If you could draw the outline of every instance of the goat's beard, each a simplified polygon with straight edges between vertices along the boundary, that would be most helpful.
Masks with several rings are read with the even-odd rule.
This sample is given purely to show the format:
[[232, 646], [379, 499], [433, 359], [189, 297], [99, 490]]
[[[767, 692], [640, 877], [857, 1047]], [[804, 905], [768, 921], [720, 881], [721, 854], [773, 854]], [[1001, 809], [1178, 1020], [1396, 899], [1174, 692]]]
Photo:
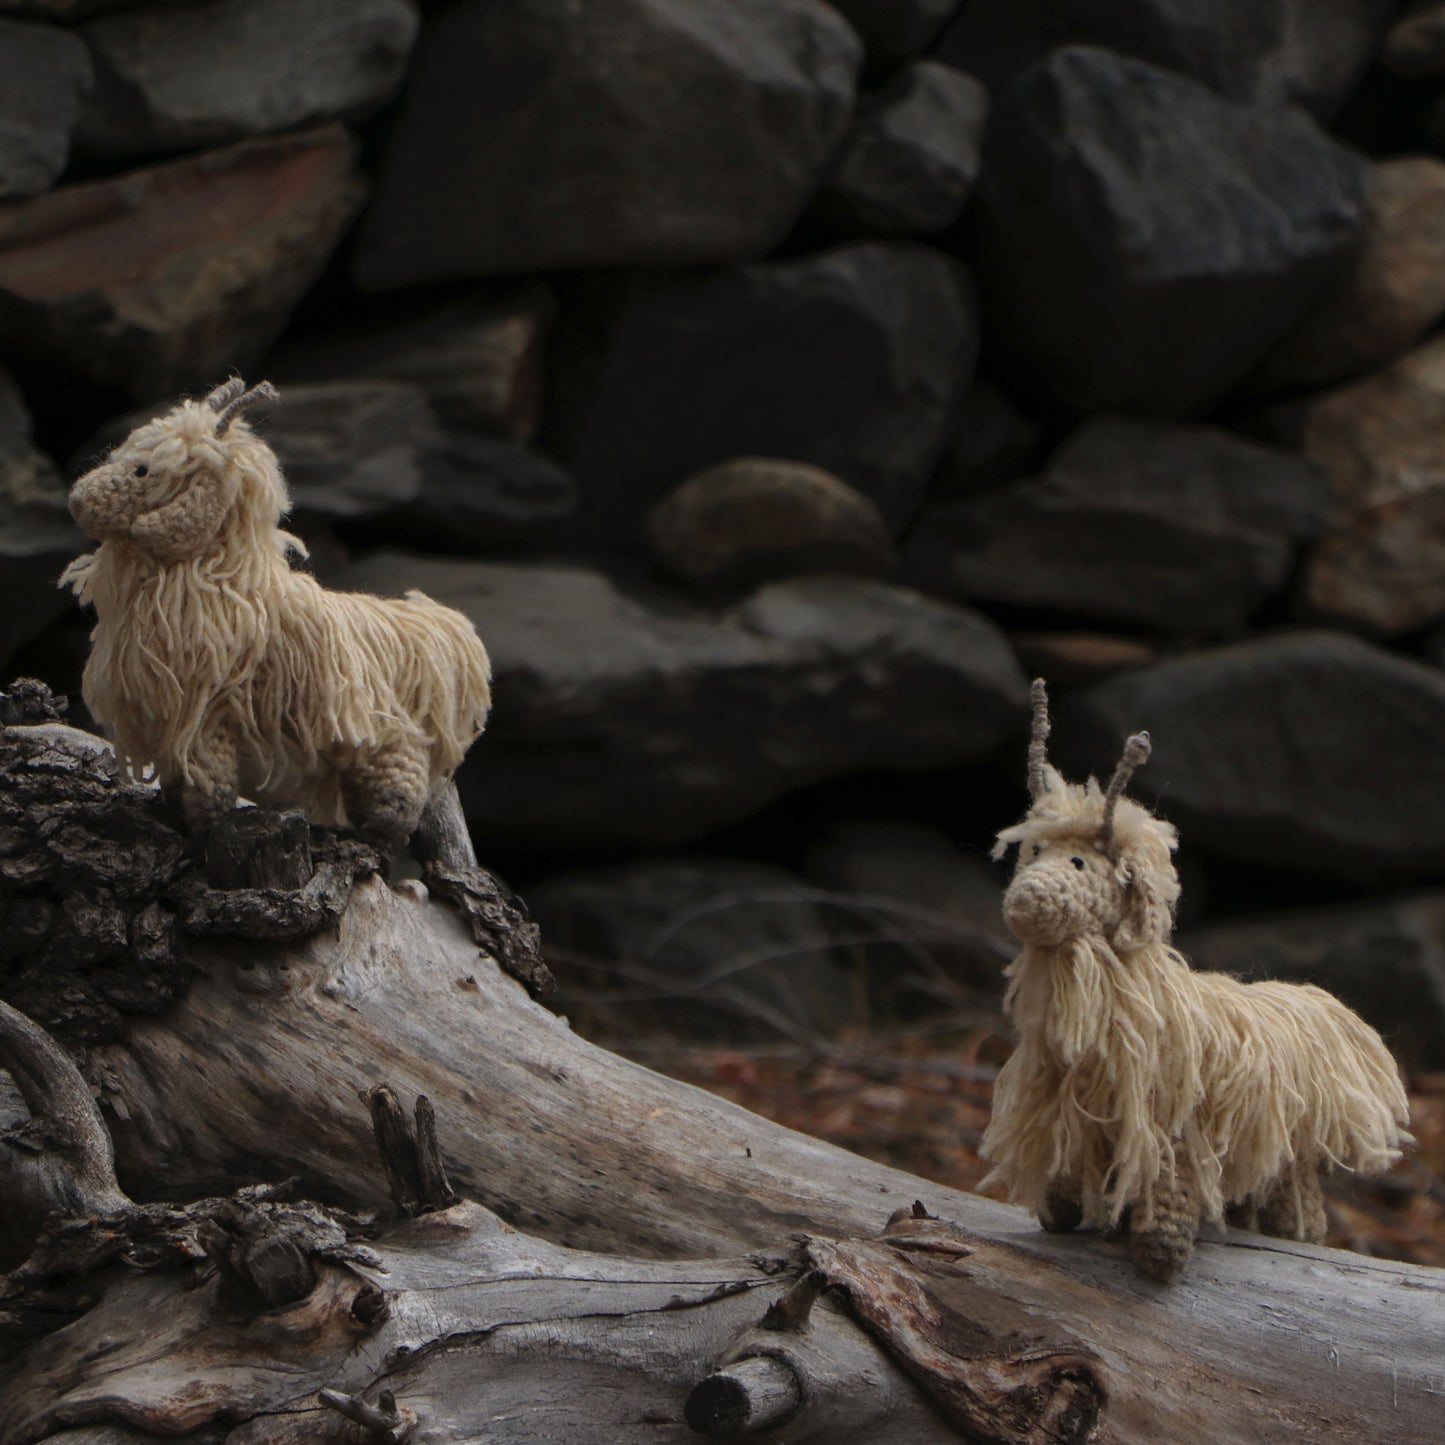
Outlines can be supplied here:
[[993, 1114], [981, 1151], [996, 1164], [988, 1179], [1008, 1184], [1016, 1200], [1041, 1213], [1052, 1181], [1065, 1180], [1080, 1191], [1086, 1222], [1100, 1226], [1116, 1223], [1124, 1207], [1153, 1186], [1170, 1162], [1201, 1097], [1199, 1032], [1189, 1026], [1173, 969], [1150, 967], [1151, 959], [1129, 969], [1103, 938], [1083, 938], [1054, 947], [1028, 945], [1010, 968], [1005, 1006], [1017, 1022], [1020, 1043], [996, 1081]]
[[[81, 690], [87, 706], [112, 739], [122, 771], [136, 779], [158, 775], [163, 783], [193, 783], [197, 740], [216, 709], [246, 690], [270, 646], [274, 609], [291, 574], [286, 551], [295, 539], [267, 524], [254, 537], [228, 537], [193, 557], [163, 564], [127, 540], [111, 540], [71, 565], [62, 578], [98, 615]], [[226, 707], [227, 715], [249, 721], [249, 736], [237, 740], [260, 748], [254, 698], [241, 707]], [[243, 514], [228, 531], [244, 528]]]

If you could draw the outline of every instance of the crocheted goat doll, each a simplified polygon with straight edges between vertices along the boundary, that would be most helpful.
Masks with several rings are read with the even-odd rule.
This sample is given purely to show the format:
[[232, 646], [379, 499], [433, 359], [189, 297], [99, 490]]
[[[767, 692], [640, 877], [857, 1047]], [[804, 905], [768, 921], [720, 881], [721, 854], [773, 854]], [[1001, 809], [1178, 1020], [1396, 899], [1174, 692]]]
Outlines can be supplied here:
[[74, 520], [101, 546], [69, 567], [62, 580], [98, 613], [82, 690], [87, 706], [112, 737], [122, 765], [130, 772], [151, 771], [179, 797], [192, 829], [201, 833], [242, 794], [261, 803], [301, 805], [318, 823], [348, 822], [390, 851], [409, 839], [427, 802], [448, 778], [484, 725], [490, 703], [488, 656], [468, 618], [415, 592], [396, 600], [329, 591], [289, 563], [304, 548], [278, 526], [289, 500], [276, 456], [240, 417], [244, 408], [275, 390], [232, 379], [201, 401], [188, 400], [136, 430], [71, 489]]
[[1127, 1225], [1135, 1267], [1153, 1280], [1172, 1281], [1189, 1261], [1201, 1223], [1229, 1217], [1279, 1236], [1319, 1242], [1326, 1231], [1320, 1172], [1329, 1166], [1374, 1173], [1389, 1167], [1406, 1141], [1407, 1104], [1398, 1069], [1377, 1033], [1333, 996], [1313, 986], [1241, 981], [1218, 973], [1197, 972], [1169, 945], [1179, 884], [1172, 860], [1176, 830], [1122, 795], [1130, 775], [1150, 754], [1148, 734], [1132, 736], [1108, 786], [1068, 784], [1046, 760], [1047, 704], [1043, 681], [1036, 681], [1028, 772], [1031, 807], [1022, 822], [999, 833], [995, 857], [1017, 844], [1017, 867], [1004, 899], [1005, 920], [1024, 948], [1009, 968], [1005, 1005], [1017, 1028], [1018, 1046], [1000, 1074], [981, 1153], [995, 1165], [987, 1181], [999, 1180], [1052, 1231]]

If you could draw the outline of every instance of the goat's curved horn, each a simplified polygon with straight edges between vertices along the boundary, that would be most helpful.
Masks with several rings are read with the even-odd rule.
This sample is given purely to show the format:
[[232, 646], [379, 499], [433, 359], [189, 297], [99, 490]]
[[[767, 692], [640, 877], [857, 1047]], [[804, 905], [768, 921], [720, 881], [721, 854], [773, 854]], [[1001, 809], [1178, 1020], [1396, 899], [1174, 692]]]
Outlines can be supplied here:
[[247, 407], [261, 400], [277, 400], [279, 394], [269, 381], [263, 381], [231, 399], [220, 413], [217, 421], [216, 430], [218, 436], [224, 435], [230, 425], [239, 413]]
[[1105, 854], [1113, 854], [1113, 830], [1115, 809], [1135, 769], [1147, 762], [1151, 751], [1151, 741], [1148, 731], [1142, 731], [1127, 739], [1122, 757], [1116, 767], [1106, 792], [1099, 843]]
[[205, 397], [205, 404], [211, 409], [219, 413], [226, 405], [237, 398], [246, 389], [243, 378], [236, 376], [230, 378], [214, 389]]
[[1031, 699], [1033, 712], [1027, 760], [1029, 794], [1031, 799], [1037, 800], [1045, 790], [1045, 784], [1047, 763], [1046, 746], [1050, 731], [1050, 724], [1046, 686], [1043, 678], [1036, 678], [1031, 685]]

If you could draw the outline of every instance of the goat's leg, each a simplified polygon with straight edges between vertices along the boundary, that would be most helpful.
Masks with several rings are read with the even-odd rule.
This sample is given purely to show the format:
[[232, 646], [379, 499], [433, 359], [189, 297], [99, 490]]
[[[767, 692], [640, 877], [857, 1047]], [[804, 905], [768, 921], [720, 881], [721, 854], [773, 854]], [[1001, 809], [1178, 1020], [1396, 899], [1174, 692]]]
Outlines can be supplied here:
[[1299, 1232], [1297, 1236], [1301, 1241], [1318, 1244], [1324, 1243], [1328, 1232], [1328, 1219], [1322, 1181], [1322, 1170], [1317, 1164], [1298, 1163], [1296, 1167], [1299, 1177]]
[[349, 823], [389, 855], [404, 846], [418, 826], [429, 793], [430, 771], [425, 749], [417, 745], [392, 744], [359, 756], [340, 780]]
[[1137, 1270], [1146, 1277], [1162, 1283], [1170, 1283], [1181, 1274], [1192, 1256], [1199, 1225], [1199, 1208], [1192, 1180], [1174, 1172], [1156, 1182], [1150, 1194], [1135, 1206], [1129, 1244], [1130, 1253]]
[[238, 757], [235, 739], [228, 728], [217, 726], [204, 730], [192, 750], [191, 778], [176, 788], [183, 814], [192, 836], [202, 841], [215, 822], [235, 808], [238, 795]]
[[1258, 1227], [1261, 1233], [1313, 1243], [1323, 1243], [1327, 1232], [1327, 1220], [1319, 1166], [1296, 1161], [1286, 1167], [1259, 1212]]
[[1083, 1215], [1081, 1192], [1077, 1184], [1067, 1180], [1056, 1180], [1049, 1186], [1043, 1207], [1039, 1213], [1039, 1223], [1044, 1230], [1053, 1233], [1067, 1233], [1077, 1228], [1082, 1223]]

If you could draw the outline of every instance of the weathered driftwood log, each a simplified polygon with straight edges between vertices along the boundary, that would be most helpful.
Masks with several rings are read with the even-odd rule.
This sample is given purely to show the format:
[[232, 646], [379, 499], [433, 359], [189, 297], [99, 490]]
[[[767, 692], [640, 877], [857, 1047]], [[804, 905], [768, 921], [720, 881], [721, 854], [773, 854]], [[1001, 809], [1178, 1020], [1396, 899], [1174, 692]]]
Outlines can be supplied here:
[[[932, 1327], [890, 1339], [890, 1356], [917, 1378], [939, 1379], [939, 1351], [1042, 1373], [1049, 1410], [960, 1436], [1008, 1441], [1072, 1439], [1083, 1418], [1071, 1392], [1087, 1374], [1107, 1394], [1094, 1438], [1104, 1442], [1433, 1440], [1445, 1381], [1445, 1273], [1241, 1235], [1202, 1246], [1190, 1276], [1170, 1289], [1133, 1280], [1120, 1244], [1093, 1236], [1044, 1236], [1022, 1212], [923, 1182], [793, 1133], [585, 1043], [478, 949], [469, 925], [413, 884], [394, 889], [374, 875], [360, 878], [343, 913], [306, 940], [282, 944], [181, 936], [189, 980], [157, 1016], [129, 1016], [124, 1036], [94, 1041], [80, 1052], [114, 1137], [120, 1183], [136, 1199], [227, 1194], [240, 1182], [299, 1175], [304, 1192], [356, 1208], [388, 1204], [362, 1099], [379, 1084], [433, 1101], [445, 1166], [457, 1188], [521, 1230], [574, 1249], [667, 1259], [786, 1255], [795, 1235], [811, 1235], [805, 1264], [834, 1280], [842, 1256], [877, 1288], [849, 1294], [859, 1321], [875, 1328], [859, 1298], [875, 1300], [881, 1329], [920, 1274], [897, 1280], [881, 1269], [899, 1250], [875, 1241], [883, 1219], [916, 1197], [953, 1222], [947, 1284], [928, 1282]], [[721, 1348], [721, 1332], [683, 1350], [695, 1375], [669, 1385], [673, 1421], [696, 1385], [768, 1350]], [[642, 1384], [602, 1370], [566, 1401], [539, 1379], [537, 1401], [595, 1412]], [[436, 1344], [435, 1410], [477, 1383], [465, 1350]], [[596, 1439], [681, 1439], [658, 1426], [597, 1414]], [[588, 1359], [589, 1338], [532, 1316], [532, 1339], [556, 1340], [559, 1359]], [[696, 1315], [648, 1316], [649, 1347], [671, 1352]], [[748, 1369], [738, 1390], [770, 1409], [759, 1371]], [[488, 1438], [462, 1423], [414, 1438], [453, 1440]], [[760, 1315], [730, 1295], [729, 1332]], [[570, 1434], [496, 1437], [581, 1440], [593, 1436], [590, 1413]], [[499, 1411], [525, 1407], [502, 1389]], [[349, 1376], [320, 1384], [347, 1393]]]
[[[0, 1374], [0, 1438], [12, 1445], [182, 1438], [250, 1445], [353, 1445], [360, 1441], [507, 1442], [511, 1445], [578, 1445], [590, 1441], [676, 1442], [700, 1438], [683, 1414], [694, 1383], [747, 1333], [785, 1285], [750, 1260], [653, 1261], [565, 1250], [515, 1232], [478, 1205], [465, 1203], [400, 1224], [354, 1259], [319, 1262], [309, 1291], [262, 1312], [234, 1302], [221, 1272], [203, 1266], [112, 1277], [100, 1303]], [[786, 1342], [767, 1363], [791, 1384], [787, 1439], [846, 1445], [943, 1445], [960, 1438], [948, 1419], [856, 1322], [843, 1299], [819, 1307], [804, 1334]]]
[[[403, 1226], [379, 1231], [359, 1219], [255, 1188], [179, 1207], [137, 1204], [122, 1195], [110, 1166], [109, 1140], [76, 1069], [58, 1050], [45, 1055], [26, 1085], [51, 1175], [78, 1177], [61, 1202], [84, 1213], [50, 1214], [27, 1261], [0, 1280], [0, 1439], [11, 1445], [64, 1440], [135, 1440], [137, 1426], [156, 1436], [279, 1445], [366, 1440], [470, 1441], [505, 1420], [502, 1437], [517, 1444], [570, 1441], [605, 1426], [607, 1439], [733, 1436], [785, 1425], [792, 1440], [928, 1445], [958, 1438], [1084, 1445], [1107, 1399], [1098, 1359], [1071, 1340], [998, 1336], [953, 1307], [974, 1288], [958, 1265], [972, 1254], [959, 1229], [915, 1207], [899, 1212], [876, 1241], [809, 1238], [783, 1255], [678, 1263], [571, 1252], [520, 1234], [477, 1205], [457, 1203], [439, 1156], [433, 1110], [419, 1098], [414, 1130], [393, 1090], [380, 1086], [369, 1095], [377, 1149]], [[39, 1030], [16, 1014], [4, 1037], [7, 1062], [34, 1059]]]

